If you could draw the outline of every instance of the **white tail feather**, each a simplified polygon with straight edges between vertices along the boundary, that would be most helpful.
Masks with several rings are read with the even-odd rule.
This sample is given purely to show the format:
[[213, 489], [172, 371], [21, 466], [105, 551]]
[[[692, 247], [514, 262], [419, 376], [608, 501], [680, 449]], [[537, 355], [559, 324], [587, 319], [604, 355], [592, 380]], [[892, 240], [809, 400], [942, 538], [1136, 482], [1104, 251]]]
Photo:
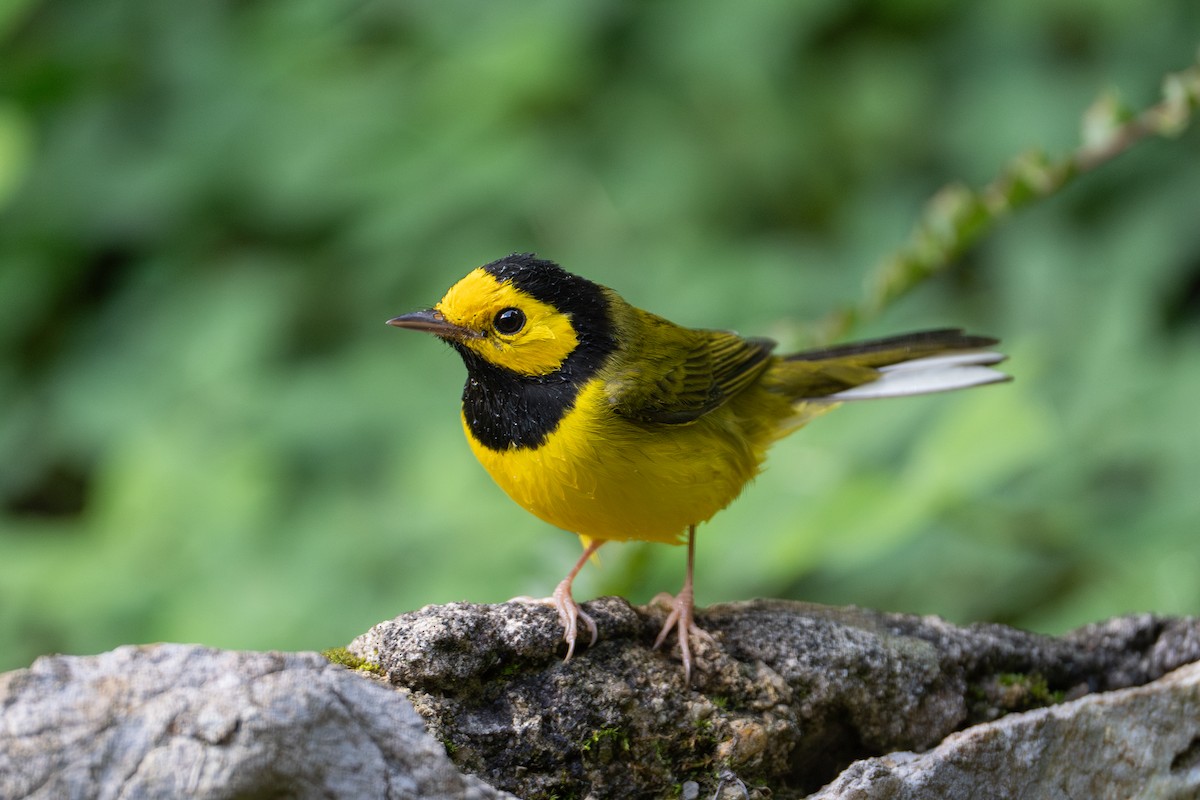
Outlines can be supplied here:
[[973, 351], [936, 355], [898, 363], [879, 368], [881, 372], [888, 373], [912, 370], [926, 370], [944, 367], [979, 365], [993, 365], [1006, 360], [1007, 356], [1001, 353], [990, 351]]
[[1003, 354], [987, 351], [978, 351], [926, 357], [879, 368], [881, 377], [874, 381], [830, 395], [824, 399], [831, 401], [859, 400], [906, 396], [955, 390], [1009, 380], [1010, 376], [988, 367], [1006, 359]]

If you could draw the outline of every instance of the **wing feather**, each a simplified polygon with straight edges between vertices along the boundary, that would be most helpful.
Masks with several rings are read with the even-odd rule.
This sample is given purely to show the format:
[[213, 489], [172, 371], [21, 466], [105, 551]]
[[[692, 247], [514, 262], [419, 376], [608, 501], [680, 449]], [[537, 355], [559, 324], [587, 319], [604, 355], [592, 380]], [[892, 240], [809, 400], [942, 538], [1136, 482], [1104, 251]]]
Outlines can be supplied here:
[[637, 342], [623, 360], [628, 366], [610, 377], [607, 386], [612, 407], [620, 416], [647, 423], [676, 425], [691, 423], [720, 406], [752, 384], [768, 366], [776, 343], [764, 338], [744, 338], [730, 332], [681, 328], [663, 319], [644, 313]]

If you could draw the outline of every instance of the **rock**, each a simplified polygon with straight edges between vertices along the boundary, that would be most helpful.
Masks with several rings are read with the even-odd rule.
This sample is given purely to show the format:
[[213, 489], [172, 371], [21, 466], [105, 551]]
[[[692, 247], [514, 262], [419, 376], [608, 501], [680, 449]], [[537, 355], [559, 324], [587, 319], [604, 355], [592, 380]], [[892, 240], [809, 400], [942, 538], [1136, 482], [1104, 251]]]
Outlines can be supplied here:
[[811, 796], [811, 800], [928, 800], [967, 798], [974, 800], [1006, 800], [1010, 798], [1086, 798], [1090, 800], [1170, 798], [1186, 800], [1200, 796], [1200, 664], [1190, 664], [1144, 687], [1088, 696], [1079, 700], [1008, 717], [956, 733], [927, 754], [902, 753], [856, 762], [827, 787]]
[[0, 798], [220, 798], [243, 797], [431, 798], [491, 798], [510, 797], [458, 772], [400, 693], [310, 653], [291, 654], [226, 652], [184, 644], [125, 647], [94, 657], [51, 656], [39, 659], [31, 668], [0, 675]]
[[[892, 752], [931, 749], [954, 731], [1008, 714], [1085, 696], [1084, 707], [1102, 692], [1151, 682], [1169, 671], [1200, 658], [1200, 621], [1141, 616], [1119, 618], [1054, 639], [991, 624], [958, 628], [938, 619], [765, 600], [714, 607], [700, 614], [701, 624], [716, 636], [717, 646], [700, 645], [692, 688], [685, 688], [676, 656], [650, 650], [662, 613], [634, 609], [621, 599], [607, 598], [586, 605], [601, 629], [599, 642], [563, 664], [559, 628], [553, 610], [535, 605], [448, 605], [423, 609], [380, 624], [351, 644], [349, 650], [384, 669], [390, 682], [407, 690], [435, 736], [450, 748], [459, 766], [521, 797], [586, 796], [597, 798], [668, 795], [695, 781], [711, 797], [723, 770], [761, 796], [800, 797], [819, 788], [855, 761]], [[1071, 771], [1076, 763], [1065, 748], [1053, 770]], [[1164, 754], [1176, 743], [1162, 739]]]
[[803, 798], [870, 800], [932, 798], [1188, 798], [1200, 796], [1200, 663], [1200, 620], [1126, 616], [1051, 639], [991, 624], [958, 628], [938, 619], [768, 601], [713, 607], [699, 616], [716, 641], [699, 647], [692, 687], [685, 687], [675, 653], [649, 649], [664, 612], [606, 598], [586, 605], [600, 626], [600, 640], [564, 665], [556, 615], [546, 607], [517, 604], [432, 606], [378, 625], [349, 648], [380, 667], [390, 680], [330, 663], [317, 654], [237, 653], [183, 645], [127, 647], [95, 657], [46, 657], [27, 669], [0, 675], [0, 798], [294, 797], [499, 798], [590, 797]]

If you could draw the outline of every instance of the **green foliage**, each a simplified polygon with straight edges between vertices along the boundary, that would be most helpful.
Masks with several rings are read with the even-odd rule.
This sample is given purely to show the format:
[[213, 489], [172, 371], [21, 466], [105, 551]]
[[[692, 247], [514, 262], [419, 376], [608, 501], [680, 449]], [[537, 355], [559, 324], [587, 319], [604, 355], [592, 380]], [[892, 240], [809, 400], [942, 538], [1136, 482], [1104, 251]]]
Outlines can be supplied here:
[[[861, 336], [957, 324], [1004, 338], [1014, 383], [966, 393], [846, 407], [779, 445], [755, 487], [700, 532], [697, 571], [700, 603], [770, 595], [1016, 623], [1050, 632], [1127, 610], [1200, 613], [1197, 398], [1200, 394], [1200, 133], [1150, 139], [1042, 197], [1035, 179], [1011, 184], [1024, 210], [993, 230], [978, 212], [993, 175], [1037, 176], [1074, 152], [1080, 120], [1097, 94], [1114, 87], [1135, 110], [1156, 105], [1162, 75], [1185, 68], [1196, 52], [1200, 7], [1192, 0], [847, 5], [843, 3], [362, 3], [333, 0], [263, 3], [25, 0], [0, 6], [0, 669], [18, 666], [47, 651], [86, 652], [161, 638], [244, 648], [307, 648], [349, 639], [380, 619], [429, 603], [547, 594], [574, 558], [578, 543], [512, 506], [473, 461], [457, 424], [462, 367], [442, 346], [386, 328], [384, 319], [428, 304], [471, 267], [512, 251], [535, 250], [682, 324], [734, 328], [798, 347], [855, 319]], [[680, 583], [684, 553], [664, 546], [609, 545], [579, 580], [579, 596], [619, 590], [639, 602]], [[978, 239], [947, 269], [893, 284], [869, 267], [895, 253], [931, 198]], [[1085, 142], [1101, 149], [1136, 115], [1114, 104], [1087, 114]], [[1168, 86], [1167, 97], [1191, 97], [1183, 80]]]
[[833, 317], [836, 334], [842, 334], [855, 321], [875, 317], [902, 295], [951, 265], [972, 245], [1012, 211], [1057, 193], [1069, 182], [1121, 154], [1148, 135], [1177, 137], [1186, 127], [1200, 102], [1200, 62], [1185, 70], [1168, 75], [1163, 82], [1163, 101], [1138, 115], [1121, 105], [1114, 93], [1105, 93], [1085, 112], [1082, 128], [1083, 144], [1069, 155], [1054, 160], [1035, 148], [1012, 159], [998, 177], [978, 192], [960, 183], [952, 183], [935, 194], [908, 244], [876, 268], [865, 300], [849, 313], [837, 312]]

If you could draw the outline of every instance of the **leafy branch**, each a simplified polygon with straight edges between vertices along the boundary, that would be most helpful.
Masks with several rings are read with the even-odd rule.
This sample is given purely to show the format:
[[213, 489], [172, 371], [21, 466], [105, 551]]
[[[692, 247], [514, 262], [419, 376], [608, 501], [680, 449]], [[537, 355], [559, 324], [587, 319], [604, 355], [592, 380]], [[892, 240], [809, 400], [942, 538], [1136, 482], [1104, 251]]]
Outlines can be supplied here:
[[901, 296], [954, 263], [959, 256], [1012, 212], [1055, 194], [1083, 174], [1111, 160], [1149, 136], [1176, 137], [1185, 130], [1200, 104], [1200, 53], [1195, 64], [1164, 79], [1162, 101], [1137, 113], [1124, 106], [1112, 90], [1101, 95], [1082, 116], [1082, 144], [1069, 155], [1055, 161], [1036, 148], [1016, 156], [992, 182], [977, 191], [961, 183], [951, 183], [934, 194], [906, 244], [879, 264], [868, 278], [866, 296], [858, 305], [832, 314], [818, 328], [822, 341], [840, 338], [858, 323], [876, 316]]

